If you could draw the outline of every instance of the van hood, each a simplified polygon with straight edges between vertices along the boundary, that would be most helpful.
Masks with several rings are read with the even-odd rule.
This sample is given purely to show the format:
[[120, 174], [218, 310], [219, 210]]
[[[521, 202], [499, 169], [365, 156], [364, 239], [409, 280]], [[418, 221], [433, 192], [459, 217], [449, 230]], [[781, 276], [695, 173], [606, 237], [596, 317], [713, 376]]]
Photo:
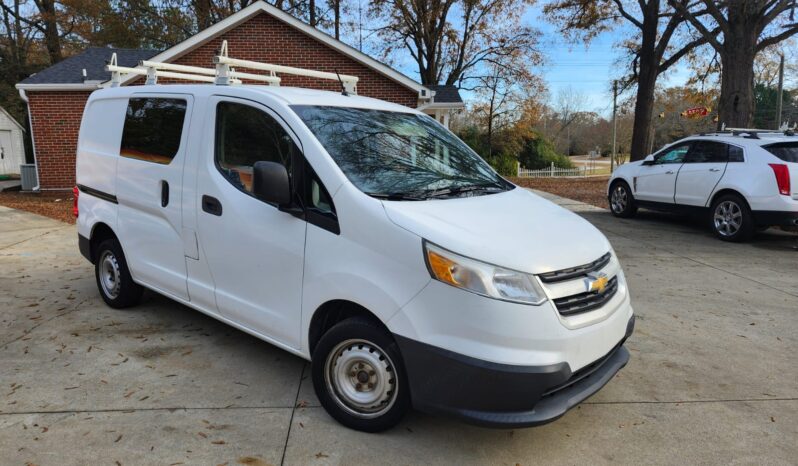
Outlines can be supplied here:
[[544, 273], [589, 263], [599, 258], [610, 250], [610, 244], [601, 232], [581, 217], [525, 189], [517, 187], [507, 192], [471, 197], [421, 201], [383, 201], [383, 205], [390, 220], [399, 226], [439, 246], [459, 254], [506, 268], [533, 274]]

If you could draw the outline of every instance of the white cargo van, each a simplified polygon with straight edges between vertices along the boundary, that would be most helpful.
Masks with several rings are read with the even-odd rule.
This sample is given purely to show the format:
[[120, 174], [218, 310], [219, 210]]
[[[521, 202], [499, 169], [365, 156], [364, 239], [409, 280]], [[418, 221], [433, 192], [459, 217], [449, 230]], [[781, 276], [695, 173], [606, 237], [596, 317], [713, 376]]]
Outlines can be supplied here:
[[504, 180], [464, 143], [430, 117], [410, 108], [356, 95], [275, 86], [191, 84], [118, 87], [95, 91], [89, 98], [81, 126], [77, 162], [79, 246], [83, 255], [95, 265], [98, 290], [107, 304], [119, 308], [135, 305], [146, 287], [310, 361], [315, 392], [330, 415], [348, 427], [374, 432], [394, 426], [409, 408], [450, 415], [487, 426], [533, 426], [553, 420], [603, 387], [630, 358], [623, 345], [635, 322], [625, 279], [616, 255], [604, 235], [582, 218]]

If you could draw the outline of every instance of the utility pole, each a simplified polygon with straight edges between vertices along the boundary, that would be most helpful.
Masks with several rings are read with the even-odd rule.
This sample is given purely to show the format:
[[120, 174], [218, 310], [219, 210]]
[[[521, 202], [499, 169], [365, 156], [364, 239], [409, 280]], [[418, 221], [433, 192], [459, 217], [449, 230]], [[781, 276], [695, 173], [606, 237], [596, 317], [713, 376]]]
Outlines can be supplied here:
[[616, 157], [616, 151], [617, 129], [617, 95], [618, 91], [617, 87], [617, 79], [613, 83], [613, 126], [612, 141], [611, 164], [611, 174], [614, 170], [614, 165]]
[[780, 59], [778, 83], [777, 105], [776, 126], [776, 130], [780, 129], [781, 125], [782, 118], [783, 96], [783, 85], [784, 63], [784, 55], [782, 52]]

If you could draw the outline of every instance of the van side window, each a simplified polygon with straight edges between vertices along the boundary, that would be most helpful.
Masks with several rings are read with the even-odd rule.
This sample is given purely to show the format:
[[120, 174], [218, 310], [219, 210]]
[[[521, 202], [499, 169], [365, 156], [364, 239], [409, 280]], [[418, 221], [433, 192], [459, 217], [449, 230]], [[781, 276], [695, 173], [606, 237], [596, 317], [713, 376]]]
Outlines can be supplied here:
[[268, 114], [254, 107], [242, 104], [229, 102], [221, 102], [217, 105], [215, 137], [215, 160], [220, 171], [234, 186], [248, 193], [252, 192], [253, 165], [259, 161], [270, 161], [280, 163], [286, 167], [291, 178], [291, 163], [292, 155], [300, 151], [282, 126]]
[[336, 211], [330, 195], [310, 165], [306, 161], [304, 175], [305, 182], [302, 191], [302, 197], [304, 205], [307, 209], [311, 209], [320, 214], [335, 216]]
[[179, 150], [183, 129], [187, 105], [186, 101], [182, 99], [164, 98], [130, 98], [127, 108], [120, 150], [120, 156], [162, 164], [169, 164]]

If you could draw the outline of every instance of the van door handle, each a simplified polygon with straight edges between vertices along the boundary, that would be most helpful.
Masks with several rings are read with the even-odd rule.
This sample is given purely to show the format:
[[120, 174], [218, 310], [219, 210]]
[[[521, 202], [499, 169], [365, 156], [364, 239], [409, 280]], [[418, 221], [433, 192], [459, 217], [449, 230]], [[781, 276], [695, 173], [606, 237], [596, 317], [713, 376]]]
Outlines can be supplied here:
[[222, 206], [219, 200], [214, 197], [206, 195], [202, 195], [202, 210], [207, 213], [217, 216], [222, 216]]
[[169, 185], [167, 181], [163, 180], [161, 182], [162, 187], [161, 192], [161, 206], [166, 208], [169, 202]]
[[709, 171], [712, 172], [717, 172], [721, 170], [718, 168], [710, 168]]

